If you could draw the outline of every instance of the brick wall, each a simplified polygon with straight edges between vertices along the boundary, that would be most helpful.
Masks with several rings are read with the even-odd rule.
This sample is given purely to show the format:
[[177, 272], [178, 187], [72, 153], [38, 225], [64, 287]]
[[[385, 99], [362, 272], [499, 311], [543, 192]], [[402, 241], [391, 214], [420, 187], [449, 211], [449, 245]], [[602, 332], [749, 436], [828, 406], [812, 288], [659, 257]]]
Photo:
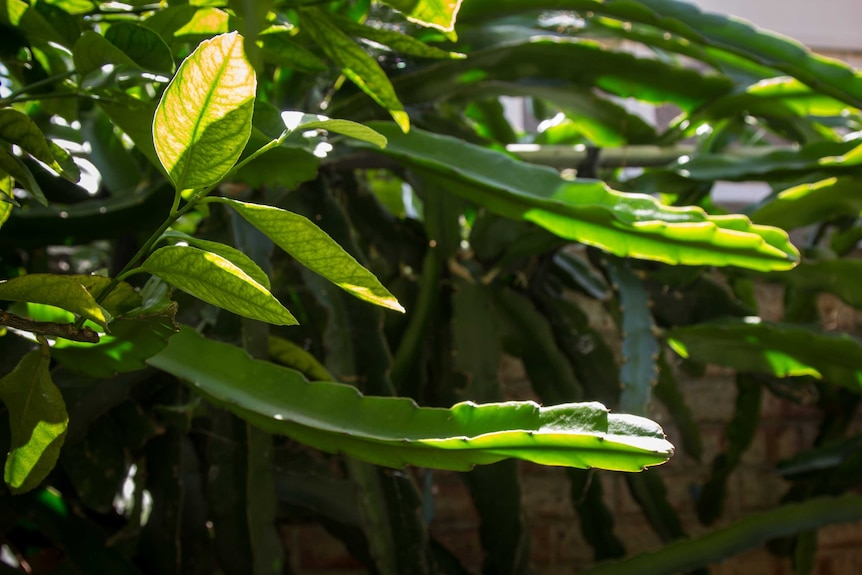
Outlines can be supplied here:
[[[748, 514], [777, 505], [789, 484], [771, 472], [775, 462], [812, 446], [817, 429], [819, 411], [764, 393], [760, 423], [754, 442], [731, 477], [724, 518], [714, 527], [725, 525]], [[532, 536], [530, 558], [534, 572], [543, 575], [573, 574], [592, 563], [591, 549], [584, 539], [570, 500], [569, 483], [563, 470], [524, 463], [520, 468], [526, 521]], [[669, 500], [679, 514], [687, 533], [693, 537], [710, 531], [697, 521], [691, 493], [707, 479], [713, 457], [724, 449], [724, 427], [734, 413], [735, 390], [731, 371], [710, 367], [703, 378], [679, 378], [680, 385], [699, 422], [703, 434], [704, 454], [700, 463], [678, 451], [669, 463], [653, 471], [661, 474], [667, 486]], [[433, 535], [460, 558], [471, 573], [481, 572], [482, 554], [478, 533], [478, 519], [465, 486], [456, 473], [433, 471], [435, 516], [430, 526]], [[358, 575], [366, 572], [362, 565], [351, 558], [340, 543], [317, 525], [288, 525], [282, 529], [293, 572], [299, 575]], [[614, 515], [618, 534], [630, 553], [654, 550], [663, 546], [629, 493], [622, 473], [598, 472], [597, 479], [602, 482], [607, 504]], [[826, 527], [820, 531], [816, 575], [854, 575], [862, 573], [862, 522]], [[759, 548], [712, 567], [712, 575], [791, 575], [790, 561], [777, 558]], [[833, 298], [825, 297], [821, 301], [821, 317], [826, 328], [859, 333], [860, 315]], [[533, 399], [520, 362], [507, 357], [501, 367], [508, 396], [519, 399]], [[780, 294], [775, 287], [760, 286], [759, 300], [764, 303], [760, 313], [766, 319], [781, 319]], [[586, 299], [580, 302], [591, 316], [592, 324], [614, 339], [613, 324], [597, 303]], [[670, 440], [679, 447], [679, 434], [662, 408], [656, 408], [650, 416], [663, 425]], [[862, 432], [862, 419], [856, 424]]]

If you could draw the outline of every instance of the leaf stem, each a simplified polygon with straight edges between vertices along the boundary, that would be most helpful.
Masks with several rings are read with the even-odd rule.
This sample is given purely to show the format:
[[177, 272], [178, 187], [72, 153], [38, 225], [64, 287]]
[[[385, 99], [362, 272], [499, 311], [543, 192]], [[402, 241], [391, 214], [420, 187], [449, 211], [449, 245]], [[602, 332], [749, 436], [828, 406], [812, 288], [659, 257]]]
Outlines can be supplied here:
[[[216, 183], [193, 194], [192, 198], [180, 209], [181, 190], [176, 189], [170, 213], [166, 219], [122, 269], [100, 293], [95, 298], [97, 303], [102, 303], [124, 278], [141, 271], [137, 265], [138, 261], [148, 254], [164, 232], [180, 218], [191, 210], [197, 205], [204, 202], [206, 197], [219, 184]], [[232, 167], [226, 176], [233, 174], [247, 164], [264, 153], [278, 146], [284, 141], [291, 131], [285, 129], [279, 137], [269, 142]], [[79, 329], [84, 321], [82, 317], [76, 324]]]
[[[17, 90], [8, 95], [6, 98], [0, 99], [0, 105], [5, 105], [17, 100], [18, 96], [32, 92], [33, 90], [60, 82], [70, 77], [77, 72], [73, 69], [32, 83]], [[43, 98], [49, 95], [42, 95]]]

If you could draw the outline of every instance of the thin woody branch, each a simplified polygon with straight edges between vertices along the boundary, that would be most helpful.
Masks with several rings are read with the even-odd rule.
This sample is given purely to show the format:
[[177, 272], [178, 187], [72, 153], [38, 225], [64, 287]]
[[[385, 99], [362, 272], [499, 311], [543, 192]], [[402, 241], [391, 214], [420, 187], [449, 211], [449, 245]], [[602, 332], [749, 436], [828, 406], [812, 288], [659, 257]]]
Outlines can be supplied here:
[[0, 325], [4, 325], [18, 330], [27, 331], [39, 335], [50, 337], [59, 337], [73, 341], [89, 343], [97, 343], [100, 341], [99, 334], [89, 327], [84, 327], [78, 328], [72, 323], [41, 322], [21, 317], [4, 311], [0, 311]]

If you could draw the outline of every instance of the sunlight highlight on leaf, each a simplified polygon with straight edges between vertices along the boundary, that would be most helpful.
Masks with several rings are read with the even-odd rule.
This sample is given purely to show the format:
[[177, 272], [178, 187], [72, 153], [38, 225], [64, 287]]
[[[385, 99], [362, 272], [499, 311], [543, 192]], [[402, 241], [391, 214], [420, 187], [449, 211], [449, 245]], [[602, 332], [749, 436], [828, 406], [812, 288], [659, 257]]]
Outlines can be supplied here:
[[219, 182], [230, 170], [238, 159], [250, 135], [256, 85], [255, 72], [246, 59], [243, 50], [243, 37], [233, 32], [215, 37], [202, 43], [183, 63], [164, 93], [156, 111], [153, 126], [154, 145], [159, 159], [178, 190], [206, 188]]

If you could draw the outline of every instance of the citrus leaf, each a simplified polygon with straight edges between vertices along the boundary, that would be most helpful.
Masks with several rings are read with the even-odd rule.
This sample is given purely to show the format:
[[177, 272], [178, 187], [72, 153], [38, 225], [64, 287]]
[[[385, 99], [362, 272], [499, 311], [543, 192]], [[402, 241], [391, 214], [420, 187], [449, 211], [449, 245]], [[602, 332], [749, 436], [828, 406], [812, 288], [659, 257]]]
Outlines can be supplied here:
[[141, 268], [182, 290], [206, 302], [242, 316], [278, 325], [293, 325], [297, 323], [296, 319], [273, 297], [271, 293], [237, 266], [220, 255], [193, 247], [176, 245], [163, 247], [155, 251], [146, 259]]
[[[113, 286], [112, 290], [106, 298], [99, 302], [100, 306], [113, 316], [119, 316], [127, 313], [141, 305], [141, 296], [128, 282], [120, 282]], [[90, 292], [94, 298], [98, 298], [103, 290], [114, 282], [111, 278], [95, 275], [70, 275], [62, 276], [76, 280]]]
[[30, 274], [0, 282], [0, 300], [28, 302], [52, 305], [69, 311], [83, 318], [94, 322], [103, 328], [107, 330], [107, 321], [103, 310], [96, 302], [94, 298], [77, 277], [51, 274]]
[[472, 145], [457, 139], [416, 130], [404, 135], [388, 123], [372, 122], [371, 127], [388, 138], [387, 148], [381, 152], [392, 156], [424, 177], [432, 179], [443, 189], [472, 201], [499, 215], [532, 222], [565, 239], [578, 241], [601, 248], [616, 255], [689, 265], [732, 265], [765, 271], [792, 268], [798, 259], [798, 253], [783, 230], [755, 225], [742, 215], [712, 216], [697, 207], [674, 207], [662, 205], [651, 196], [618, 192], [607, 187], [603, 182], [585, 179], [573, 181], [563, 180], [556, 170], [517, 161], [502, 153]]
[[57, 172], [62, 174], [63, 170], [54, 157], [51, 146], [42, 132], [29, 116], [12, 108], [2, 108], [0, 112], [0, 138], [11, 144], [15, 144], [35, 158], [49, 166]]
[[62, 396], [52, 381], [49, 370], [50, 358], [46, 351], [39, 349], [25, 355], [11, 373], [0, 379], [0, 398], [8, 409], [11, 432], [11, 444], [4, 470], [4, 479], [14, 493], [23, 493], [37, 487], [52, 470], [60, 453], [68, 424], [68, 417]]
[[[352, 386], [328, 382], [309, 383], [299, 372], [249, 357], [241, 348], [203, 338], [191, 328], [182, 328], [163, 351], [147, 363], [189, 382], [190, 386], [204, 397], [268, 432], [282, 434], [329, 452], [340, 452], [387, 467], [402, 467], [406, 464], [464, 471], [476, 464], [486, 464], [512, 457], [547, 465], [638, 471], [647, 466], [664, 463], [673, 451], [658, 425], [641, 417], [611, 414], [599, 403], [566, 404], [543, 408], [532, 402], [511, 402], [481, 405], [463, 402], [448, 409], [418, 407], [411, 399], [363, 396]], [[208, 357], [207, 362], [188, 362], [189, 357]]]
[[293, 111], [288, 111], [280, 113], [285, 126], [293, 132], [300, 132], [319, 129], [347, 136], [355, 139], [373, 144], [381, 148], [386, 146], [386, 138], [368, 126], [352, 121], [340, 119], [331, 119], [323, 115], [309, 114]]
[[169, 74], [174, 71], [174, 61], [169, 47], [156, 32], [145, 26], [132, 22], [117, 22], [112, 24], [105, 33], [105, 39], [118, 48], [141, 68]]
[[48, 202], [38, 183], [29, 169], [18, 157], [12, 154], [4, 148], [0, 147], [0, 168], [7, 173], [20, 185], [33, 195], [34, 199], [44, 206], [48, 206]]
[[215, 7], [206, 6], [200, 7], [187, 4], [175, 5], [155, 11], [153, 15], [144, 21], [144, 25], [159, 34], [166, 42], [171, 43], [178, 41], [201, 41], [216, 35], [230, 32], [230, 17], [228, 13]]
[[280, 66], [306, 72], [317, 73], [326, 72], [329, 68], [324, 61], [297, 41], [291, 28], [280, 26], [273, 26], [263, 31], [258, 37], [257, 44], [265, 60]]
[[213, 198], [228, 205], [281, 248], [303, 265], [358, 298], [402, 313], [404, 309], [390, 292], [384, 287], [374, 275], [360, 264], [325, 232], [304, 216], [274, 207], [243, 202], [226, 198]]
[[256, 282], [268, 290], [271, 289], [270, 280], [266, 273], [248, 256], [241, 251], [231, 246], [218, 242], [200, 239], [178, 231], [170, 230], [164, 233], [161, 237], [173, 240], [180, 244], [185, 243], [205, 251], [217, 254], [228, 260], [239, 268]]
[[424, 58], [461, 59], [467, 56], [457, 52], [451, 52], [431, 46], [413, 37], [394, 30], [366, 26], [344, 18], [338, 18], [338, 25], [344, 32], [359, 39], [367, 39], [386, 46], [401, 54]]
[[279, 186], [287, 190], [295, 190], [301, 183], [313, 180], [317, 177], [320, 159], [303, 148], [295, 147], [281, 146], [270, 150], [245, 164], [229, 177], [233, 180], [244, 182], [254, 189], [258, 189], [263, 186]]
[[683, 357], [700, 362], [726, 366], [737, 370], [769, 374], [776, 377], [811, 376], [858, 392], [862, 390], [862, 342], [846, 334], [821, 332], [805, 327], [765, 322], [751, 318], [712, 321], [670, 330], [667, 334], [669, 346]]
[[411, 21], [424, 26], [435, 28], [444, 32], [453, 32], [458, 11], [463, 0], [384, 0], [385, 3], [401, 12]]
[[120, 48], [114, 45], [103, 36], [93, 31], [85, 31], [78, 40], [73, 47], [73, 58], [77, 72], [82, 75], [99, 70], [106, 65], [118, 66], [133, 69], [139, 68], [138, 64]]
[[236, 33], [227, 33], [203, 42], [182, 64], [162, 96], [153, 121], [153, 138], [158, 157], [177, 189], [200, 189], [216, 184], [228, 173], [240, 156], [250, 134], [256, 85], [255, 72], [244, 56], [242, 37]]
[[334, 23], [323, 10], [316, 8], [305, 8], [300, 11], [300, 25], [309, 32], [321, 48], [326, 56], [338, 65], [349, 79], [381, 106], [388, 110], [403, 132], [409, 131], [409, 119], [389, 79], [378, 63], [370, 56]]

